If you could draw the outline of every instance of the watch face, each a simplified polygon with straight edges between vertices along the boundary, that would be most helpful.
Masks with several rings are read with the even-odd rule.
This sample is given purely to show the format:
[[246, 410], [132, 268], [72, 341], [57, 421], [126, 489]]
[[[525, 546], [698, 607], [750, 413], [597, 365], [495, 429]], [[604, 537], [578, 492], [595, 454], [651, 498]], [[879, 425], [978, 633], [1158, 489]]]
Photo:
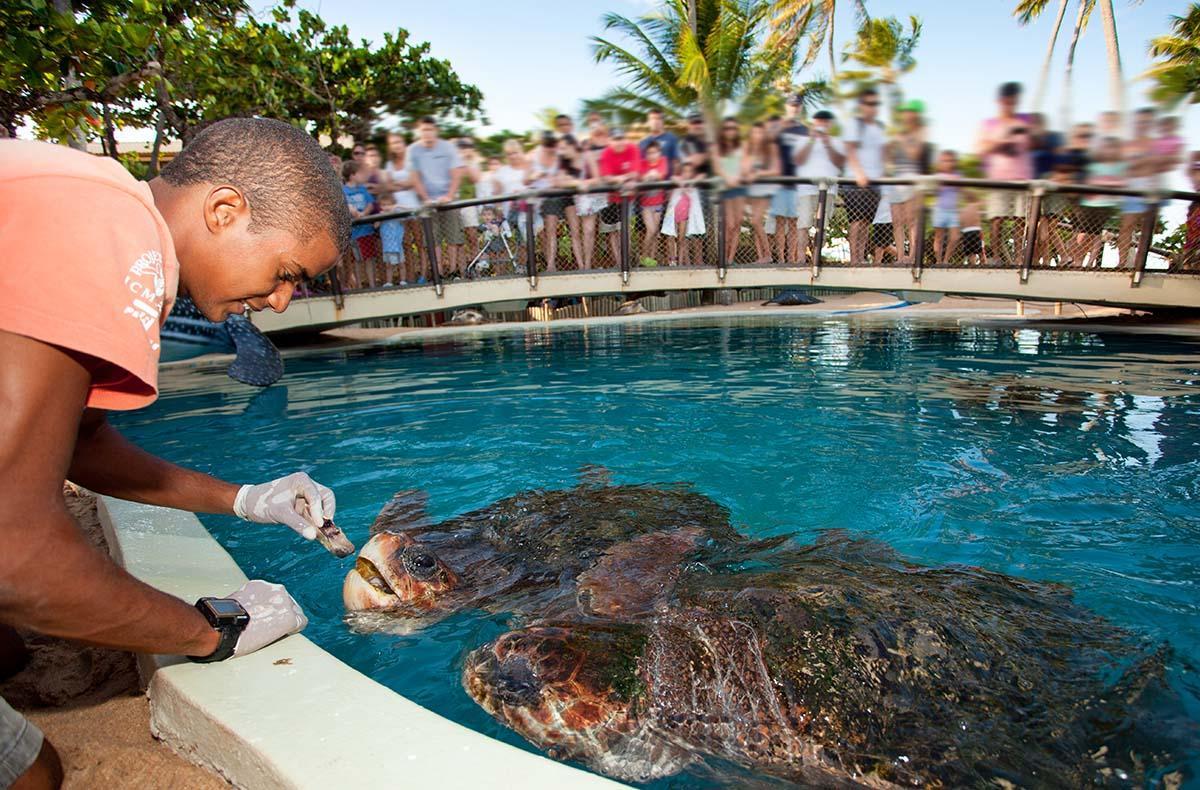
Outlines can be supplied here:
[[224, 599], [210, 599], [205, 602], [212, 612], [220, 618], [232, 618], [246, 615], [245, 611], [241, 604], [234, 600]]

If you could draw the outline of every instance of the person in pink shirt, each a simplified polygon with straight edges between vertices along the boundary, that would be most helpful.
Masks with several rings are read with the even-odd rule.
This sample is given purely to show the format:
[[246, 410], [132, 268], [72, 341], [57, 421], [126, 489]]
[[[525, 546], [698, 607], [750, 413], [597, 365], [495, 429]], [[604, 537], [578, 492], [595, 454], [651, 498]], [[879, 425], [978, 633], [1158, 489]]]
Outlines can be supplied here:
[[[1003, 83], [999, 90], [997, 116], [984, 121], [979, 133], [978, 153], [982, 159], [986, 178], [997, 180], [1027, 180], [1033, 178], [1033, 157], [1032, 120], [1029, 115], [1017, 112], [1022, 89], [1018, 82]], [[994, 190], [989, 190], [985, 210], [991, 222], [990, 246], [993, 256], [999, 255], [1009, 265], [1020, 259], [1025, 232], [1025, 218], [1027, 214], [1027, 193], [1022, 190]]]
[[641, 157], [637, 146], [630, 143], [627, 139], [623, 129], [615, 128], [610, 131], [610, 143], [600, 154], [598, 160], [600, 177], [617, 187], [617, 191], [609, 193], [609, 205], [600, 213], [601, 229], [608, 238], [612, 259], [619, 267], [622, 263], [620, 253], [620, 241], [617, 233], [622, 211], [622, 204], [632, 199], [629, 194], [624, 194], [624, 188], [639, 178], [641, 167]]

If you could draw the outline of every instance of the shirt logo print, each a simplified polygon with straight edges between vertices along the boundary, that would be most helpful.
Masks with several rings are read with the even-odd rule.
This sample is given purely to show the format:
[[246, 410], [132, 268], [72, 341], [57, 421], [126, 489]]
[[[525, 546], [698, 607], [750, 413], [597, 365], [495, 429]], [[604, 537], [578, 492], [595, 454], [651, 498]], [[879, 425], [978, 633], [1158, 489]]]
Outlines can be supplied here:
[[124, 279], [124, 284], [130, 295], [130, 302], [123, 310], [123, 315], [129, 316], [138, 322], [146, 333], [151, 350], [157, 352], [160, 347], [156, 332], [151, 332], [160, 322], [165, 299], [165, 279], [161, 252], [149, 249], [133, 262]]

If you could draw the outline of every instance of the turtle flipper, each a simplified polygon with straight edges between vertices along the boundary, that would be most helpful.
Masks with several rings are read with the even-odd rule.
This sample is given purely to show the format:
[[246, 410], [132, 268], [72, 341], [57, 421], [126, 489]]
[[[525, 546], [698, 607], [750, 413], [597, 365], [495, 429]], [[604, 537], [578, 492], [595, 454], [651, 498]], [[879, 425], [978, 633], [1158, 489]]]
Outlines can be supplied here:
[[427, 527], [433, 523], [427, 512], [428, 495], [424, 491], [412, 489], [398, 491], [382, 509], [370, 527], [369, 534], [373, 536], [379, 532], [408, 530]]
[[609, 548], [593, 567], [579, 575], [577, 583], [577, 600], [580, 610], [587, 614], [606, 617], [631, 618], [651, 615], [668, 602], [686, 559], [695, 549], [702, 538], [700, 531], [693, 529], [677, 529], [646, 534]]
[[580, 487], [589, 488], [604, 488], [612, 485], [612, 471], [601, 465], [585, 464], [579, 468], [578, 474]]

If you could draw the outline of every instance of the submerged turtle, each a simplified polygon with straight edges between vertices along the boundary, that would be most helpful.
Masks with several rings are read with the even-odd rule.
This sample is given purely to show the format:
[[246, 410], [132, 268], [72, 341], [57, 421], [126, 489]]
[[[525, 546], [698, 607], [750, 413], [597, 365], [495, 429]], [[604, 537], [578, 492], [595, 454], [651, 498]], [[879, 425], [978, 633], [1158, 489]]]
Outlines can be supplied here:
[[[685, 570], [675, 586], [670, 607], [645, 607], [644, 618], [559, 620], [512, 631], [467, 657], [463, 680], [467, 692], [489, 713], [556, 758], [574, 760], [619, 779], [644, 781], [676, 773], [694, 762], [735, 766], [793, 781], [822, 786], [1069, 786], [1135, 783], [1153, 757], [1116, 738], [1131, 735], [1140, 692], [1161, 678], [1161, 656], [1150, 656], [1126, 633], [1075, 605], [1067, 589], [966, 567], [928, 568], [902, 562], [885, 546], [831, 533], [810, 547], [782, 551], [768, 563], [754, 561], [741, 568]], [[1102, 683], [1101, 673], [1131, 662], [1118, 687]], [[606, 579], [606, 590], [638, 586], [636, 569], [620, 580]]]
[[424, 494], [401, 491], [382, 511], [371, 528], [373, 535], [363, 548], [343, 587], [343, 602], [359, 627], [409, 630], [461, 610], [475, 608], [552, 616], [555, 604], [574, 610], [574, 581], [578, 575], [606, 557], [606, 551], [629, 541], [648, 538], [658, 550], [657, 561], [662, 566], [682, 565], [691, 554], [707, 547], [730, 546], [742, 540], [729, 523], [729, 510], [686, 486], [608, 485], [605, 473], [593, 470], [573, 489], [527, 491], [436, 524], [426, 516]]

